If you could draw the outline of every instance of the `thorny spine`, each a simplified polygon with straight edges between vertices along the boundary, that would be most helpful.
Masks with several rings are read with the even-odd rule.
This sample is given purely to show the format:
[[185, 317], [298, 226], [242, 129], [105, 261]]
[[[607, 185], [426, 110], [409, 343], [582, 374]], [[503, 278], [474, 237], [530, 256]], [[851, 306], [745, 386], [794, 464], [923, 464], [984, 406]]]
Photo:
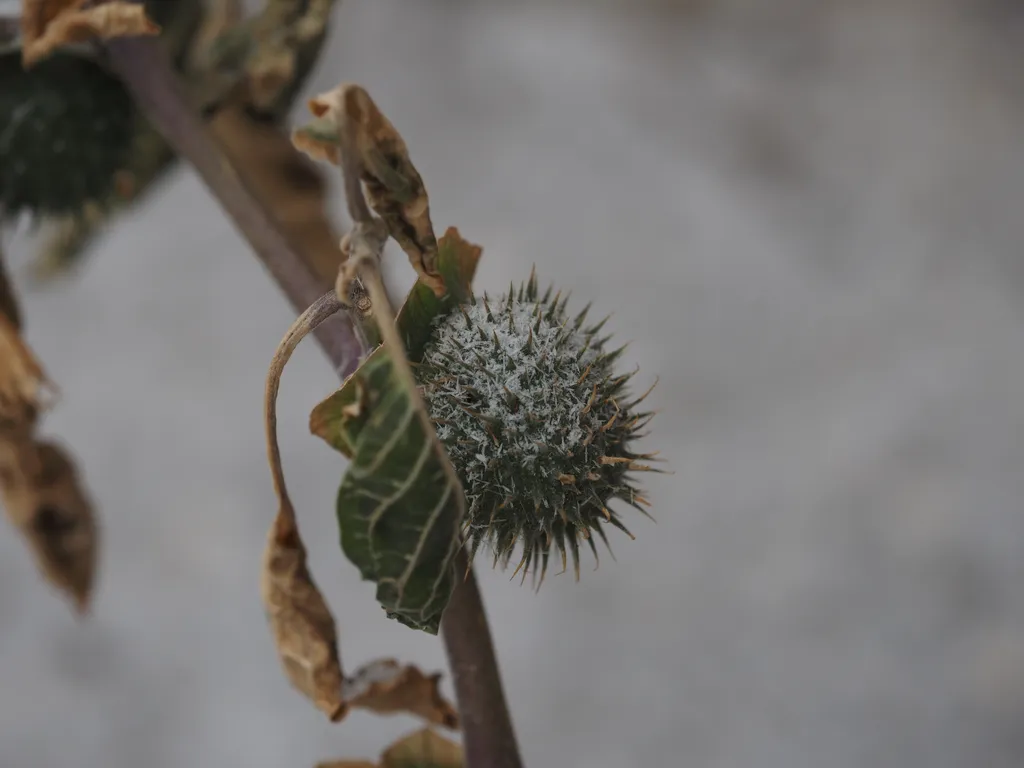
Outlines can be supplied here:
[[578, 580], [580, 539], [599, 557], [593, 532], [608, 546], [603, 525], [608, 524], [633, 537], [609, 504], [616, 498], [646, 514], [647, 500], [631, 481], [630, 473], [655, 471], [648, 462], [654, 454], [636, 454], [629, 448], [653, 414], [636, 410], [647, 395], [631, 400], [626, 388], [636, 371], [617, 376], [613, 366], [624, 348], [606, 351], [607, 337], [598, 336], [605, 321], [587, 327], [587, 308], [571, 319], [566, 312], [568, 296], [539, 294], [535, 272], [525, 284], [496, 300], [484, 293], [441, 320], [416, 371], [440, 437], [461, 475], [468, 500], [466, 525], [471, 544], [470, 560], [484, 542], [492, 545], [495, 562], [507, 566], [514, 549], [522, 544], [522, 556], [513, 575], [532, 573], [537, 587], [544, 581], [552, 548], [558, 551], [564, 573], [570, 556]]

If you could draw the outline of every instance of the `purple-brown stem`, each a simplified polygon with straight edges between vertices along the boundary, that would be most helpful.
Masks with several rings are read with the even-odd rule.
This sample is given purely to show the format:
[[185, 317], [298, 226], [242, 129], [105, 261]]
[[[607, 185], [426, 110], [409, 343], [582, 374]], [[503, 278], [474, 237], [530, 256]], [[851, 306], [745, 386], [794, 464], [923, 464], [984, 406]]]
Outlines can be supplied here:
[[[329, 289], [321, 281], [273, 223], [264, 202], [257, 198], [244, 183], [202, 120], [189, 105], [177, 77], [154, 38], [121, 38], [109, 41], [107, 48], [109, 63], [125, 84], [139, 106], [176, 152], [192, 165], [238, 229], [248, 242], [297, 311], [304, 311]], [[364, 352], [350, 320], [344, 322], [332, 321], [317, 330], [317, 338], [343, 377], [354, 370]]]

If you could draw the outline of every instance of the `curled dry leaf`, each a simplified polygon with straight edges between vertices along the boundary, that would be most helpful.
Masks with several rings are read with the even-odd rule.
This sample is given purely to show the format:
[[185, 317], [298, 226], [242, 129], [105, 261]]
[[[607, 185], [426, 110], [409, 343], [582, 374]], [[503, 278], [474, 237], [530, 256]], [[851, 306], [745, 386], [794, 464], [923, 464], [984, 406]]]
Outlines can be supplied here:
[[214, 0], [206, 30], [198, 39], [191, 57], [191, 70], [199, 75], [201, 102], [211, 107], [238, 90], [244, 91], [247, 107], [265, 117], [280, 118], [288, 109], [301, 88], [303, 81], [316, 63], [326, 37], [330, 15], [337, 0], [272, 0], [264, 3], [261, 12], [242, 19], [238, 0]]
[[289, 84], [294, 81], [297, 67], [297, 59], [295, 51], [283, 44], [278, 46], [265, 48], [250, 64], [248, 69], [249, 81], [249, 97], [253, 105], [260, 111], [270, 111], [278, 101], [281, 94]]
[[295, 688], [302, 692], [333, 721], [340, 720], [348, 709], [342, 698], [343, 675], [339, 658], [337, 634], [333, 617], [308, 568], [306, 550], [299, 534], [295, 511], [287, 492], [277, 435], [276, 403], [282, 371], [301, 340], [341, 307], [334, 294], [328, 292], [308, 308], [291, 326], [277, 348], [267, 374], [264, 401], [264, 421], [268, 457], [275, 493], [278, 499], [278, 513], [268, 536], [261, 576], [261, 592], [267, 617], [283, 669]]
[[464, 764], [463, 750], [460, 745], [441, 736], [429, 728], [425, 728], [400, 740], [387, 749], [382, 756], [382, 768], [401, 768], [405, 766], [429, 766], [433, 768], [462, 768]]
[[264, 555], [261, 589], [265, 609], [283, 669], [294, 687], [304, 694], [334, 722], [341, 720], [349, 709], [342, 698], [343, 675], [338, 650], [338, 641], [334, 619], [308, 568], [306, 551], [294, 522], [294, 511], [282, 509], [271, 529]]
[[34, 416], [39, 410], [48, 407], [56, 391], [47, 378], [40, 364], [18, 332], [16, 327], [6, 314], [0, 314], [0, 420], [22, 422], [28, 413]]
[[340, 164], [344, 152], [351, 153], [353, 162], [358, 162], [359, 177], [365, 186], [369, 205], [386, 223], [389, 233], [405, 251], [421, 280], [441, 296], [446, 290], [437, 265], [438, 247], [430, 217], [428, 197], [422, 178], [411, 161], [405, 142], [390, 121], [382, 114], [365, 89], [355, 84], [344, 84], [311, 100], [309, 106], [315, 118], [308, 126], [298, 129], [292, 137], [296, 146], [313, 157]]
[[351, 677], [345, 679], [343, 690], [344, 698], [351, 707], [367, 709], [379, 714], [409, 713], [414, 714], [431, 723], [455, 730], [460, 726], [456, 708], [440, 694], [439, 685], [441, 674], [425, 675], [414, 665], [401, 666], [395, 659], [382, 659], [363, 666]]
[[71, 460], [59, 446], [51, 443], [35, 443], [30, 440], [5, 440], [0, 445], [0, 490], [8, 517], [24, 535], [41, 571], [51, 583], [71, 596], [80, 612], [87, 609], [93, 583], [97, 553], [97, 529], [90, 501], [82, 488]]
[[0, 312], [7, 318], [14, 329], [19, 330], [21, 326], [21, 318], [20, 307], [9, 276], [2, 250], [0, 250]]
[[315, 160], [328, 162], [338, 166], [341, 162], [341, 147], [336, 126], [332, 120], [325, 118], [316, 118], [292, 133], [292, 142], [296, 148]]
[[464, 768], [465, 762], [463, 750], [460, 745], [441, 736], [429, 728], [424, 728], [401, 739], [389, 747], [382, 755], [378, 764], [365, 761], [335, 761], [318, 763], [317, 768]]
[[143, 5], [120, 0], [87, 6], [86, 0], [23, 0], [22, 25], [23, 42], [22, 53], [23, 66], [28, 67], [50, 54], [62, 45], [96, 39], [159, 34], [161, 28], [148, 17]]

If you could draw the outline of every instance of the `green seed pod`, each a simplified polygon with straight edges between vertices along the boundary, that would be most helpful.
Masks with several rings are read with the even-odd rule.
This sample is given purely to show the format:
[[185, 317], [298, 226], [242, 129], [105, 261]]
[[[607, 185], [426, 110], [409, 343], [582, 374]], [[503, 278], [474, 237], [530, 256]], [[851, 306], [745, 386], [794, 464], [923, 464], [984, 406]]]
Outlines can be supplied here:
[[[105, 206], [114, 196], [117, 176], [130, 162], [133, 139], [139, 127], [138, 110], [121, 82], [90, 57], [89, 45], [70, 46], [75, 52], [59, 52], [40, 61], [26, 71], [22, 68], [19, 19], [12, 13], [6, 13], [0, 26], [0, 219], [27, 211], [38, 217], [82, 214], [88, 202]], [[149, 15], [165, 30], [176, 65], [180, 63], [184, 48], [201, 19], [202, 5], [196, 0], [145, 0]]]
[[578, 579], [580, 540], [586, 541], [597, 558], [593, 532], [607, 544], [603, 526], [608, 524], [630, 534], [609, 504], [616, 498], [642, 511], [647, 502], [630, 480], [631, 472], [651, 470], [629, 447], [652, 414], [636, 412], [642, 397], [631, 401], [625, 387], [633, 374], [617, 375], [614, 365], [622, 350], [607, 351], [600, 330], [605, 322], [587, 328], [585, 310], [572, 320], [566, 313], [567, 300], [549, 292], [539, 298], [534, 276], [528, 283], [498, 299], [476, 298], [443, 317], [435, 328], [416, 373], [438, 434], [462, 480], [467, 501], [467, 534], [474, 554], [485, 541], [493, 548], [495, 561], [506, 567], [517, 544], [523, 545], [519, 569], [544, 577], [552, 548], [556, 547], [565, 568], [567, 554], [571, 556]]
[[135, 126], [136, 110], [122, 84], [94, 61], [70, 54], [57, 54], [24, 71], [19, 51], [0, 55], [0, 208], [5, 216], [27, 211], [37, 215], [59, 215], [79, 212], [87, 202], [104, 203], [113, 192], [116, 172], [122, 168]]

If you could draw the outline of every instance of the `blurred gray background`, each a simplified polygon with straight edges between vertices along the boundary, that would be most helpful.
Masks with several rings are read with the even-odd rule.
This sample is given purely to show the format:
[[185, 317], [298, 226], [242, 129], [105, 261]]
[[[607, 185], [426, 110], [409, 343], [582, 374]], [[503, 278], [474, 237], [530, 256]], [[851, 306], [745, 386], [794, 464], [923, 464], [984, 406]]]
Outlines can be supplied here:
[[[348, 0], [309, 93], [346, 79], [363, 83], [404, 134], [429, 187], [437, 229], [453, 224], [486, 248], [477, 286], [498, 291], [531, 268], [607, 312], [643, 383], [662, 377], [652, 399], [662, 412], [646, 445], [669, 458], [676, 474], [649, 482], [657, 523], [626, 515], [638, 539], [613, 538], [618, 561], [549, 580], [539, 595], [484, 570], [483, 584], [524, 755], [530, 766], [749, 768], [1016, 768], [1024, 764], [1024, 88], [1021, 74], [1024, 9], [1012, 1], [720, 0], [617, 3]], [[80, 623], [44, 584], [12, 530], [0, 531], [0, 765], [4, 768], [303, 768], [330, 757], [372, 757], [416, 722], [358, 714], [333, 726], [289, 688], [277, 665], [258, 596], [259, 558], [274, 506], [263, 450], [260, 416], [264, 370], [293, 313], [194, 175], [181, 169], [136, 216], [119, 224], [76, 277], [26, 297], [28, 336], [65, 395], [43, 426], [75, 448], [104, 521], [102, 568], [93, 617]], [[443, 669], [440, 642], [387, 621], [338, 548], [332, 508], [343, 461], [306, 431], [307, 411], [337, 383], [313, 344], [300, 350], [283, 381], [281, 411], [282, 449], [316, 571], [339, 621], [347, 667], [387, 654]], [[390, 250], [396, 285], [412, 282], [403, 254]], [[23, 267], [29, 242], [8, 239]]]

